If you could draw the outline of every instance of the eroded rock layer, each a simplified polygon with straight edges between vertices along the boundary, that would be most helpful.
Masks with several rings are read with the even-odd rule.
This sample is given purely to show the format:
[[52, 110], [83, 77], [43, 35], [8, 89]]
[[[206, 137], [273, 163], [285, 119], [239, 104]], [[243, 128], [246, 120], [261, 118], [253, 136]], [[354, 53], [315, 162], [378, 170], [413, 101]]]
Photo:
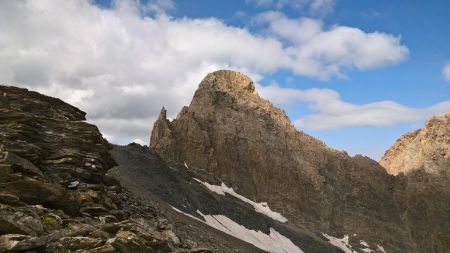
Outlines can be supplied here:
[[20, 88], [0, 86], [0, 252], [97, 252], [209, 252], [208, 250], [192, 249], [172, 232], [172, 226], [155, 211], [141, 202], [133, 200], [121, 187], [118, 181], [104, 174], [115, 164], [109, 153], [109, 146], [96, 127], [85, 122], [85, 113], [59, 100]]

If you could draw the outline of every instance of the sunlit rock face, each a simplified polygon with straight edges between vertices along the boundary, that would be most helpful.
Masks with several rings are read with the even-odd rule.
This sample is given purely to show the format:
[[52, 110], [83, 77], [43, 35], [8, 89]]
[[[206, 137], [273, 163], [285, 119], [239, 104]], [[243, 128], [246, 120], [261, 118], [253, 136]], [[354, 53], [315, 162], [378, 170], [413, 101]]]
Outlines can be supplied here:
[[380, 164], [391, 174], [396, 175], [399, 173], [407, 174], [414, 171], [423, 170], [427, 173], [436, 175], [443, 174], [447, 174], [450, 170], [450, 113], [440, 116], [433, 117], [427, 121], [424, 128], [410, 132], [400, 137], [394, 145], [388, 150], [380, 161]]
[[348, 233], [351, 244], [363, 239], [373, 245], [382, 245], [389, 252], [419, 252], [396, 202], [394, 194], [397, 180], [375, 161], [363, 156], [349, 157], [346, 153], [328, 147], [322, 142], [296, 129], [283, 111], [259, 96], [250, 78], [238, 72], [222, 70], [208, 74], [200, 84], [189, 106], [183, 108], [174, 121], [166, 120], [164, 109], [153, 127], [150, 145], [158, 154], [171, 163], [181, 165], [185, 163], [203, 180], [219, 186], [222, 182], [231, 187], [238, 193], [256, 202], [268, 202], [270, 208], [287, 218], [289, 224], [300, 229], [305, 229], [321, 237], [322, 232], [341, 238]]

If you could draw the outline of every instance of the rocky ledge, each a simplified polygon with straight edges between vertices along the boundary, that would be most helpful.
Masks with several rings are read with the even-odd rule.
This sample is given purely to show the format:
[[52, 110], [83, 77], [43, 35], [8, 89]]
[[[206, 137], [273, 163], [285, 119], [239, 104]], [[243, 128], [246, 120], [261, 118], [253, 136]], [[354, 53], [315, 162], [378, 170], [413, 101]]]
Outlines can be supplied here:
[[209, 252], [209, 250], [193, 247], [185, 243], [173, 233], [171, 224], [155, 210], [126, 192], [115, 179], [105, 174], [115, 163], [109, 153], [110, 146], [95, 126], [85, 122], [85, 113], [59, 100], [20, 88], [0, 86], [0, 252], [90, 252], [94, 253], [125, 252]]

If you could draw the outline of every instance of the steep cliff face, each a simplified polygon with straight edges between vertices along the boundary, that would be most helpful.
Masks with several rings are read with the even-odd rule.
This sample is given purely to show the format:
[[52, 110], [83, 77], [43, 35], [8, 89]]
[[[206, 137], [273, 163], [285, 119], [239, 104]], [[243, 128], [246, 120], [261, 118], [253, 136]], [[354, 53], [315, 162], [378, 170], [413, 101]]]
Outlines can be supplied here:
[[450, 113], [437, 117], [433, 117], [426, 122], [424, 128], [403, 135], [397, 141], [385, 154], [380, 162], [390, 174], [399, 175], [395, 194], [404, 216], [408, 220], [408, 224], [411, 234], [422, 252], [450, 252], [450, 136]]
[[153, 129], [150, 146], [164, 158], [175, 164], [185, 164], [200, 178], [214, 184], [225, 183], [239, 193], [257, 202], [268, 202], [269, 206], [287, 218], [290, 225], [302, 229], [306, 229], [320, 236], [322, 232], [339, 237], [350, 234], [350, 242], [359, 244], [359, 240], [367, 241], [371, 245], [381, 244], [388, 252], [418, 252], [407, 225], [401, 215], [394, 197], [394, 186], [397, 180], [388, 174], [377, 162], [362, 156], [350, 157], [345, 153], [329, 148], [322, 142], [302, 132], [297, 131], [283, 111], [275, 107], [268, 101], [261, 98], [257, 93], [251, 79], [241, 73], [230, 71], [217, 71], [206, 76], [200, 84], [189, 107], [184, 107], [175, 120], [168, 121], [163, 110]]
[[[169, 222], [155, 212], [150, 212], [149, 207], [137, 200], [133, 200], [128, 193], [123, 190], [118, 181], [105, 174], [115, 163], [109, 153], [110, 145], [104, 140], [96, 127], [85, 122], [85, 113], [59, 100], [20, 88], [0, 86], [0, 252], [100, 252], [104, 253], [123, 252], [185, 252], [189, 250], [172, 231]], [[198, 249], [191, 252], [211, 252]], [[141, 210], [148, 210], [143, 216]]]
[[439, 117], [433, 117], [427, 121], [424, 128], [406, 134], [400, 137], [394, 145], [388, 150], [380, 161], [380, 164], [391, 174], [396, 175], [399, 173], [407, 174], [422, 169], [427, 173], [436, 175], [443, 174], [448, 174], [450, 170], [450, 113]]

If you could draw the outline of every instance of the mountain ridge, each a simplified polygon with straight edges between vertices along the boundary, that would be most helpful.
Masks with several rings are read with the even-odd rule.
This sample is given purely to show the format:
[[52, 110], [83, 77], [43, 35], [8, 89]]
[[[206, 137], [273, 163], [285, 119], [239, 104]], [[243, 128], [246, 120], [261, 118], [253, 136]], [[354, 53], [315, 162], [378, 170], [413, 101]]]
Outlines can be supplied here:
[[[358, 155], [351, 158], [345, 153], [326, 146], [323, 142], [295, 129], [282, 110], [273, 107], [270, 102], [259, 97], [250, 79], [242, 74], [230, 71], [217, 71], [207, 75], [200, 84], [189, 107], [184, 107], [174, 121], [168, 121], [163, 115], [155, 122], [150, 145], [156, 152], [169, 162], [188, 165], [190, 169], [199, 173], [206, 181], [216, 185], [223, 182], [248, 198], [258, 201], [265, 201], [277, 211], [288, 218], [290, 224], [305, 228], [317, 234], [324, 233], [341, 236], [348, 233], [350, 241], [361, 240], [380, 243], [390, 252], [446, 252], [449, 232], [443, 224], [447, 216], [436, 204], [443, 201], [447, 203], [449, 199], [444, 196], [448, 189], [444, 186], [448, 178], [436, 179], [431, 174], [415, 173], [406, 177], [394, 177], [388, 174], [385, 168], [372, 159]], [[428, 202], [427, 207], [436, 217], [429, 215], [416, 216], [424, 200]], [[420, 224], [428, 221], [437, 220], [433, 225], [425, 226], [423, 233], [417, 233]], [[433, 190], [432, 182], [442, 181], [438, 190]], [[436, 196], [427, 200], [424, 196], [433, 192]], [[353, 239], [352, 234], [358, 235]]]
[[[323, 232], [337, 236], [358, 234], [355, 238], [349, 237], [354, 241], [361, 239], [376, 244], [391, 244], [392, 252], [397, 248], [414, 252], [414, 243], [399, 213], [396, 201], [393, 195], [395, 180], [374, 160], [361, 156], [350, 157], [344, 152], [330, 148], [320, 141], [296, 129], [282, 110], [274, 107], [269, 101], [262, 99], [252, 87], [248, 78], [240, 78], [242, 74], [229, 71], [217, 71], [207, 75], [200, 84], [189, 107], [184, 107], [175, 119], [170, 122], [162, 116], [155, 122], [152, 135], [151, 148], [168, 161], [180, 164], [186, 163], [190, 168], [204, 177], [200, 179], [216, 185], [223, 182], [239, 193], [257, 202], [264, 201], [272, 208], [286, 217], [293, 226], [305, 228], [319, 235]], [[360, 226], [365, 223], [373, 224], [398, 237], [400, 242], [393, 243], [390, 238]], [[232, 84], [243, 80], [244, 84]]]

